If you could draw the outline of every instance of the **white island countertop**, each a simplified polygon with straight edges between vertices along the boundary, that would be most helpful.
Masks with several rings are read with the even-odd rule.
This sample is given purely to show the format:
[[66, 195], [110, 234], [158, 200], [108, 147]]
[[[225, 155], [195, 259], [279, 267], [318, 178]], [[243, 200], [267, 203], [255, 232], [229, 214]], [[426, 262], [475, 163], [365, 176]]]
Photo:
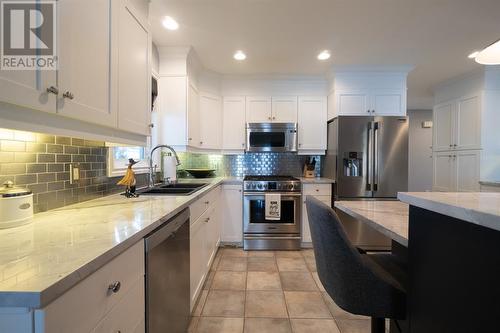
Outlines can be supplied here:
[[444, 215], [500, 231], [500, 193], [473, 192], [401, 192], [398, 195], [398, 199], [408, 204]]
[[58, 297], [134, 244], [212, 189], [223, 182], [223, 177], [203, 180], [195, 179], [190, 182], [207, 182], [210, 184], [190, 196], [148, 195], [128, 199], [118, 194], [97, 199], [35, 215], [31, 224], [15, 228], [0, 230], [0, 307], [16, 307], [39, 308], [43, 307]]
[[334, 205], [338, 209], [364, 223], [366, 223], [378, 231], [395, 241], [405, 246], [408, 246], [409, 205], [396, 200], [354, 200], [350, 201], [346, 200], [344, 201], [336, 201]]

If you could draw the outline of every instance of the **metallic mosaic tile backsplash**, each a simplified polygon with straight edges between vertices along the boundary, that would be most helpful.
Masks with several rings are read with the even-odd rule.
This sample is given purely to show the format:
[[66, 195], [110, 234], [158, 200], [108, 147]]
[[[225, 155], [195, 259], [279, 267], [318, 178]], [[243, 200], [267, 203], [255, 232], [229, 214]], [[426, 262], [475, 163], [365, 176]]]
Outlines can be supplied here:
[[[104, 142], [86, 140], [75, 138], [0, 129], [0, 185], [11, 179], [16, 185], [29, 188], [34, 194], [34, 212], [40, 212], [88, 200], [123, 191], [122, 187], [115, 185], [120, 177], [108, 178], [106, 172], [107, 152], [108, 148], [104, 147]], [[69, 164], [78, 164], [80, 168], [80, 180], [70, 185]], [[137, 175], [137, 185], [145, 184], [147, 180], [147, 175]]]
[[301, 176], [303, 172], [303, 166], [306, 160], [312, 157], [316, 157], [316, 175], [320, 175], [321, 156], [302, 156], [291, 153], [251, 153], [236, 155], [211, 155], [187, 153], [180, 153], [181, 164], [180, 169], [189, 168], [211, 168], [216, 170], [216, 175], [221, 176], [227, 176], [242, 177], [246, 175], [282, 175]]

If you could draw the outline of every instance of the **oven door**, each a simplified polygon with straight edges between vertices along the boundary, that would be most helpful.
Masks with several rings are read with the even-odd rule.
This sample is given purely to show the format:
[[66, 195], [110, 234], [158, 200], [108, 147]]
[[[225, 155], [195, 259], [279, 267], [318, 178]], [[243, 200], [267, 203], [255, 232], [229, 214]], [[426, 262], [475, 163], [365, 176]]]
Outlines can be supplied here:
[[281, 193], [281, 216], [280, 220], [267, 220], [265, 217], [265, 195], [262, 193], [244, 193], [244, 233], [263, 234], [275, 233], [286, 234], [300, 234], [301, 226], [300, 199], [302, 194], [298, 193]]
[[249, 123], [247, 127], [246, 151], [251, 152], [292, 152], [296, 151], [296, 124], [292, 123]]

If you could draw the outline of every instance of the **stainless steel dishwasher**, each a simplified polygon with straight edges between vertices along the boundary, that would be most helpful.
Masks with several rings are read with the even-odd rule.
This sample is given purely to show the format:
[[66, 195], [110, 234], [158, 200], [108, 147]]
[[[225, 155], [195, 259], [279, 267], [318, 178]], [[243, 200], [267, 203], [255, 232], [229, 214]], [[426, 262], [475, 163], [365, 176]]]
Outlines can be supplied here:
[[190, 317], [190, 271], [189, 210], [185, 209], [168, 221], [145, 238], [146, 268], [146, 333], [186, 333], [188, 328]]

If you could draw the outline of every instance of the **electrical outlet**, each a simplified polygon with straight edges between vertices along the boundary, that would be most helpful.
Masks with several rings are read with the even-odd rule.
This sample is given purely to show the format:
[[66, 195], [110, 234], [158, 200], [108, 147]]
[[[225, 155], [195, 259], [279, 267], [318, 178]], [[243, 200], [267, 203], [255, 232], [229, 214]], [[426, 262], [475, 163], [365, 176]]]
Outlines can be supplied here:
[[72, 184], [80, 179], [80, 169], [79, 165], [76, 165], [70, 164], [70, 184]]

